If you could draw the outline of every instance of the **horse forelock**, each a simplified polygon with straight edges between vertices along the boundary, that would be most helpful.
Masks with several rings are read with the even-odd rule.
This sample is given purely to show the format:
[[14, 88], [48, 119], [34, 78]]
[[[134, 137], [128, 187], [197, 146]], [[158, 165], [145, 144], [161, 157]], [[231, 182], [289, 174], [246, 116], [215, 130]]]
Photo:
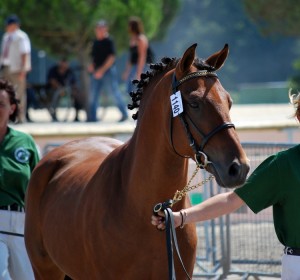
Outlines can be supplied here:
[[[150, 71], [145, 72], [141, 74], [141, 79], [131, 81], [136, 88], [136, 90], [129, 93], [133, 104], [129, 104], [128, 107], [131, 110], [138, 108], [145, 88], [159, 75], [163, 74], [175, 68], [179, 61], [179, 59], [175, 58], [163, 57], [159, 63], [150, 64]], [[214, 68], [207, 64], [204, 60], [199, 58], [195, 58], [193, 65], [195, 67], [199, 70], [203, 70], [214, 71]], [[135, 120], [138, 118], [138, 111], [131, 117]]]

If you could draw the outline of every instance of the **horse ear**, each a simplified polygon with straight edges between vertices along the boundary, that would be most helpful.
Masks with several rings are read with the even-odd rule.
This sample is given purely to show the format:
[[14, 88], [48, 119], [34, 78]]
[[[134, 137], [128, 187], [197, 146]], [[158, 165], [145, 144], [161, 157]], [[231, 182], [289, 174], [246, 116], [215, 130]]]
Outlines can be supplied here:
[[189, 70], [194, 60], [195, 56], [195, 52], [197, 45], [196, 43], [195, 43], [186, 50], [176, 67], [175, 73], [177, 78], [181, 77], [183, 74]]
[[224, 48], [218, 52], [217, 52], [206, 59], [206, 63], [211, 66], [216, 70], [220, 69], [223, 65], [228, 55], [229, 51], [229, 49], [228, 44], [225, 44]]

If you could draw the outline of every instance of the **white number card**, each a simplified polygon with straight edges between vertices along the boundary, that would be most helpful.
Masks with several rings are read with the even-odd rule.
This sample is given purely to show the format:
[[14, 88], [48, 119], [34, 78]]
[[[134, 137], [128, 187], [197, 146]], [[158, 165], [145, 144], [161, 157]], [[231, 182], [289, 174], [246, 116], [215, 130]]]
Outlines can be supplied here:
[[183, 105], [182, 100], [181, 93], [182, 92], [178, 91], [177, 92], [173, 94], [170, 96], [171, 104], [173, 115], [174, 118], [183, 112]]

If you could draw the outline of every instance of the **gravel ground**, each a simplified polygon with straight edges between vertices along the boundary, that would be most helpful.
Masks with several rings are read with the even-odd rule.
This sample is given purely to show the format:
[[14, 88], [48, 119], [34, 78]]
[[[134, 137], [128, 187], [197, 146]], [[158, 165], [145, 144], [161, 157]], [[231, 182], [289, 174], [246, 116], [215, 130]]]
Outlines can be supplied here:
[[[203, 223], [197, 227], [198, 235], [198, 255], [201, 259], [195, 267], [194, 273], [212, 272], [216, 271], [220, 274], [223, 272], [222, 268], [218, 269], [218, 265], [224, 262], [225, 270], [227, 266], [229, 273], [227, 279], [254, 279], [252, 275], [260, 275], [258, 279], [264, 279], [267, 275], [279, 277], [281, 268], [280, 261], [283, 247], [278, 241], [275, 234], [272, 222], [265, 222], [259, 221], [251, 222], [240, 222], [238, 216], [248, 214], [233, 214], [235, 221], [230, 224], [229, 235], [225, 224], [223, 227], [217, 220], [214, 226], [209, 222]], [[202, 277], [196, 277], [193, 279], [210, 279], [204, 276]], [[260, 217], [264, 218], [264, 212]], [[250, 278], [245, 278], [248, 274]], [[228, 239], [230, 243], [228, 244]]]

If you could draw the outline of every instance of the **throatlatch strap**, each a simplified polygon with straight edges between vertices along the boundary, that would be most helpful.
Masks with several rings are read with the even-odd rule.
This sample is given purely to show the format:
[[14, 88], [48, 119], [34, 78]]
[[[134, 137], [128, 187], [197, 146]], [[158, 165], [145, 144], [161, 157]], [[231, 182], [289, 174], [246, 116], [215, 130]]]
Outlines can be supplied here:
[[165, 216], [166, 232], [166, 238], [167, 248], [168, 258], [169, 276], [169, 280], [176, 280], [176, 276], [174, 264], [173, 247], [174, 244], [175, 248], [175, 249], [180, 262], [188, 278], [188, 279], [192, 280], [188, 273], [183, 263], [179, 250], [176, 234], [174, 219], [173, 213], [171, 209], [167, 207], [164, 211]]

